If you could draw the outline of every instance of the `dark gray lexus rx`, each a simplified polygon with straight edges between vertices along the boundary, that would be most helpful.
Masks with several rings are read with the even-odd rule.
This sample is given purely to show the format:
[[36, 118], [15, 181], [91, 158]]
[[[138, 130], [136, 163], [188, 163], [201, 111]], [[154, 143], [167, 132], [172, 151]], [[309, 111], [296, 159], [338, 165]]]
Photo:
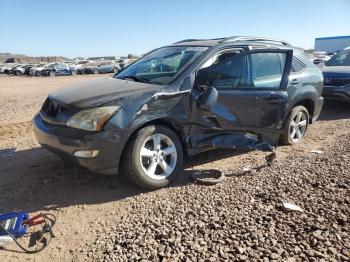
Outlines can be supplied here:
[[181, 172], [184, 158], [212, 148], [233, 148], [245, 150], [268, 150], [277, 143], [292, 144], [300, 142], [305, 134], [307, 127], [317, 119], [323, 104], [323, 78], [321, 72], [302, 52], [283, 41], [254, 37], [230, 37], [226, 38], [203, 40], [190, 39], [154, 50], [112, 77], [79, 84], [56, 91], [50, 94], [33, 121], [36, 137], [41, 145], [60, 155], [74, 160], [80, 165], [96, 173], [115, 174], [121, 170], [138, 185], [147, 188], [158, 188], [166, 186]]

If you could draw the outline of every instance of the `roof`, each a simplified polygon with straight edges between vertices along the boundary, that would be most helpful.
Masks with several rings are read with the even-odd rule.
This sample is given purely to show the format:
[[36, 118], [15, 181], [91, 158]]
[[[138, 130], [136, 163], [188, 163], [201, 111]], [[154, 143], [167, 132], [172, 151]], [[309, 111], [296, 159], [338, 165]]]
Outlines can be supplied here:
[[186, 39], [175, 43], [172, 45], [178, 46], [182, 45], [201, 46], [209, 46], [209, 47], [217, 45], [222, 43], [243, 42], [248, 42], [251, 44], [252, 42], [262, 44], [270, 44], [290, 47], [291, 45], [287, 42], [283, 40], [280, 40], [271, 38], [252, 36], [230, 36], [232, 37], [227, 37], [212, 39]]
[[315, 38], [315, 40], [332, 40], [339, 39], [343, 39], [347, 38], [350, 39], [350, 35], [346, 36], [341, 36], [325, 37]]

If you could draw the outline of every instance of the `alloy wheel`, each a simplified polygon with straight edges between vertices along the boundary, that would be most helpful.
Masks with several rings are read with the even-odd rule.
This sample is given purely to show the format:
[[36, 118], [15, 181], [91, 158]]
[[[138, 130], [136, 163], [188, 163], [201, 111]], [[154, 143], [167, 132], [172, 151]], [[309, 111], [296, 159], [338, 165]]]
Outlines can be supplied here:
[[299, 142], [303, 137], [305, 134], [307, 126], [307, 116], [303, 111], [299, 111], [291, 120], [290, 127], [290, 139], [295, 143]]
[[146, 175], [151, 178], [157, 180], [166, 178], [172, 174], [175, 169], [177, 162], [177, 150], [173, 141], [167, 136], [163, 134], [153, 134], [146, 139], [142, 145], [140, 151], [140, 160], [141, 166]]

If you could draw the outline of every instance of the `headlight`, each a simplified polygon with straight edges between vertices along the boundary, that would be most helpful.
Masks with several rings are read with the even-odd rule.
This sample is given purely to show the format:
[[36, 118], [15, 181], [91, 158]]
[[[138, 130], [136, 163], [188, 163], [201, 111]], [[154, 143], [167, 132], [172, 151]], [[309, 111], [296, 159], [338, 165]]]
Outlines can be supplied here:
[[106, 107], [101, 107], [90, 109], [84, 110], [72, 116], [66, 123], [67, 126], [79, 129], [81, 129], [89, 131], [100, 131], [105, 123], [106, 123], [113, 114], [121, 108], [121, 106], [104, 106]]

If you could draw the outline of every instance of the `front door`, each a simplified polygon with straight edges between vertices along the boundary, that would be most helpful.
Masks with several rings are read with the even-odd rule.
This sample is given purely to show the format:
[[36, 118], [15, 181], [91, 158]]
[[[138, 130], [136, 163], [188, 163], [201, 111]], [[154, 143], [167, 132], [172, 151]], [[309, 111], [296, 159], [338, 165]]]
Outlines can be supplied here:
[[218, 92], [218, 99], [214, 107], [211, 111], [207, 111], [201, 108], [200, 104], [194, 103], [192, 108], [191, 119], [192, 126], [190, 135], [194, 136], [205, 133], [209, 134], [213, 133], [217, 134], [222, 133], [234, 133], [240, 131], [245, 131], [258, 134], [267, 133], [277, 133], [281, 126], [285, 116], [288, 99], [287, 87], [293, 53], [292, 50], [274, 49], [261, 49], [246, 51], [242, 49], [228, 49], [219, 52], [202, 65], [197, 72], [193, 92], [195, 94], [200, 90], [210, 87], [214, 87]]

